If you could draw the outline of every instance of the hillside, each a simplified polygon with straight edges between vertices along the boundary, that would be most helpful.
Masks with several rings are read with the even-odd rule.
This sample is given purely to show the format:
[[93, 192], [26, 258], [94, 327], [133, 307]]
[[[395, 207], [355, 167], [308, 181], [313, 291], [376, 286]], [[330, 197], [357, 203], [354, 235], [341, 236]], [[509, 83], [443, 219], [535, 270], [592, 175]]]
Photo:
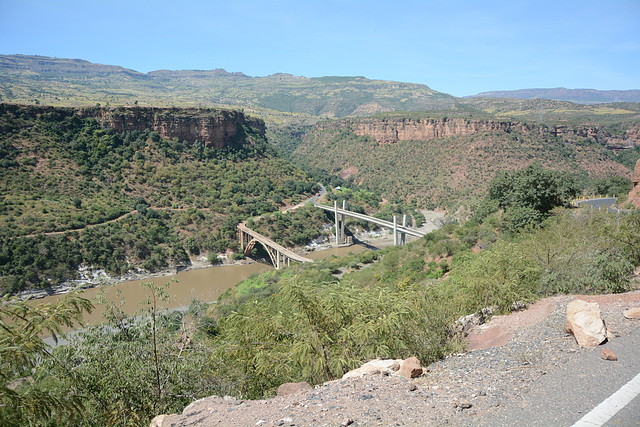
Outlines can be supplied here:
[[569, 127], [561, 125], [551, 127], [514, 121], [482, 120], [467, 118], [454, 118], [396, 114], [388, 116], [321, 122], [311, 130], [292, 154], [296, 162], [327, 170], [369, 188], [376, 189], [382, 197], [395, 201], [409, 201], [431, 208], [445, 208], [454, 204], [467, 203], [484, 193], [487, 184], [499, 171], [522, 167], [536, 160], [546, 167], [576, 174], [585, 186], [591, 178], [617, 176], [631, 177], [632, 164], [625, 166], [619, 162], [628, 155], [635, 159], [640, 153], [635, 147], [620, 151], [621, 144], [637, 145], [640, 135], [638, 126], [629, 124], [614, 134], [599, 126]]
[[349, 115], [364, 115], [384, 111], [452, 108], [457, 100], [452, 96], [437, 92], [424, 85], [365, 79], [361, 77], [329, 77], [309, 78], [287, 74], [276, 74], [264, 77], [250, 77], [240, 73], [230, 73], [223, 70], [202, 71], [198, 70], [179, 71], [159, 70], [145, 74], [115, 66], [94, 64], [87, 61], [22, 55], [0, 55], [0, 100], [7, 102], [38, 103], [61, 105], [130, 105], [136, 103], [144, 105], [209, 106], [229, 105], [330, 117], [341, 117]]
[[285, 203], [300, 200], [303, 194], [310, 194], [314, 185], [303, 172], [275, 154], [266, 142], [263, 121], [246, 118], [241, 112], [212, 109], [129, 109], [34, 107], [0, 104], [0, 289], [14, 291], [27, 287], [45, 287], [77, 276], [77, 267], [82, 264], [117, 274], [139, 267], [151, 271], [171, 265], [187, 265], [194, 257], [236, 249], [235, 226], [244, 218], [276, 210]]
[[552, 100], [568, 101], [579, 104], [593, 104], [608, 103], [631, 102], [635, 103], [640, 102], [640, 90], [613, 90], [605, 91], [592, 89], [540, 88], [538, 89], [525, 89], [506, 91], [493, 91], [480, 93], [467, 98], [478, 97], [487, 97], [506, 98], [527, 99], [540, 98]]

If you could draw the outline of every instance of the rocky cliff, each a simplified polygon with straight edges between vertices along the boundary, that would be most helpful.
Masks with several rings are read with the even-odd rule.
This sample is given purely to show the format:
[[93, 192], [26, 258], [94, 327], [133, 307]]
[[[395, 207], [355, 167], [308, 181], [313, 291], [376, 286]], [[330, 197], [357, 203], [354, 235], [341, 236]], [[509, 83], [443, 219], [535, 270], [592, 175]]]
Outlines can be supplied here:
[[162, 138], [169, 139], [177, 138], [192, 143], [197, 141], [203, 143], [207, 146], [219, 149], [227, 146], [251, 144], [252, 140], [247, 134], [257, 132], [260, 136], [265, 136], [265, 123], [260, 119], [246, 117], [241, 111], [204, 108], [169, 108], [147, 107], [116, 107], [114, 108], [89, 108], [81, 110], [81, 115], [88, 117], [95, 117], [105, 126], [110, 127], [119, 132], [150, 129], [158, 133]]
[[381, 144], [394, 143], [405, 140], [426, 141], [441, 138], [472, 135], [484, 132], [501, 132], [508, 133], [518, 131], [527, 134], [536, 134], [540, 136], [556, 136], [570, 139], [576, 137], [593, 139], [599, 143], [615, 148], [621, 148], [628, 146], [640, 145], [640, 126], [631, 126], [624, 135], [614, 135], [601, 128], [594, 126], [578, 126], [572, 127], [563, 125], [549, 126], [508, 121], [490, 120], [476, 120], [460, 118], [442, 118], [408, 119], [396, 118], [384, 119], [370, 118], [372, 119], [346, 120], [334, 122], [326, 122], [316, 125], [319, 130], [348, 126], [359, 136], [369, 136]]

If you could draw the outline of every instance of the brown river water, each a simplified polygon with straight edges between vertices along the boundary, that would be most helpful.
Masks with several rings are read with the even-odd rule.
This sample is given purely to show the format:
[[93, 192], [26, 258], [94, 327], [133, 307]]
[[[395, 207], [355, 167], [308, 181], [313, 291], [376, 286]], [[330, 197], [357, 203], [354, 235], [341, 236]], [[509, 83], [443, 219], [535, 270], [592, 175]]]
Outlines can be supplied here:
[[[219, 266], [183, 271], [175, 275], [123, 282], [112, 285], [90, 288], [83, 291], [81, 296], [94, 300], [101, 292], [107, 300], [114, 302], [118, 305], [124, 300], [124, 304], [121, 308], [127, 315], [135, 314], [149, 297], [151, 291], [142, 287], [141, 283], [153, 283], [157, 285], [162, 285], [174, 280], [169, 287], [170, 300], [159, 303], [164, 309], [187, 306], [195, 299], [208, 302], [214, 301], [228, 289], [255, 273], [260, 273], [274, 269], [271, 265], [260, 263]], [[333, 255], [344, 256], [351, 252], [356, 253], [366, 250], [365, 246], [356, 245], [348, 247], [333, 248], [310, 253], [304, 256], [313, 259], [324, 259]], [[84, 314], [85, 324], [95, 324], [103, 321], [104, 305], [94, 302], [95, 308], [91, 314]], [[56, 295], [34, 300], [34, 304], [53, 302], [58, 300], [65, 295]]]

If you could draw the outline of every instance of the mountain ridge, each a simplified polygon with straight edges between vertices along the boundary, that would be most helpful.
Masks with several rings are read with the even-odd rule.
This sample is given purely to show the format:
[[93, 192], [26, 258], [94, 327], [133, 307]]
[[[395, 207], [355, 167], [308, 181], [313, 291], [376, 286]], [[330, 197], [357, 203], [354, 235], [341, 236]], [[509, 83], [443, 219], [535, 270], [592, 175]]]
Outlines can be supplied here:
[[283, 112], [326, 117], [341, 117], [356, 114], [401, 110], [437, 109], [456, 107], [457, 99], [451, 95], [435, 91], [425, 85], [381, 80], [372, 80], [359, 76], [352, 77], [330, 76], [310, 78], [282, 73], [278, 73], [263, 77], [251, 77], [241, 73], [230, 73], [223, 69], [209, 70], [156, 70], [145, 74], [117, 66], [94, 64], [84, 60], [21, 55], [0, 55], [0, 101], [24, 103], [45, 103], [71, 106], [104, 103], [117, 105], [139, 103], [151, 105], [212, 106], [234, 106], [270, 109]]
[[565, 101], [588, 105], [592, 104], [626, 102], [640, 102], [640, 90], [635, 89], [629, 90], [599, 90], [586, 88], [576, 89], [569, 89], [562, 87], [556, 88], [538, 88], [483, 92], [476, 95], [465, 96], [464, 98], [489, 97], [504, 98], [527, 99], [541, 98], [545, 99]]

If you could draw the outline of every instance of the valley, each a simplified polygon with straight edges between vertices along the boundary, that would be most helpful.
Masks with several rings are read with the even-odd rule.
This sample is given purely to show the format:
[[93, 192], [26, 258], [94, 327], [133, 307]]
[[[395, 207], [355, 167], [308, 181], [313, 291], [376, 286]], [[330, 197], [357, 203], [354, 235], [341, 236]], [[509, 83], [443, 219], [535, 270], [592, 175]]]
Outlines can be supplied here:
[[[351, 77], [301, 77], [285, 74], [255, 77], [218, 70], [153, 71], [146, 73], [81, 60], [0, 54], [0, 306], [2, 366], [0, 373], [0, 419], [6, 425], [147, 425], [155, 415], [181, 412], [189, 403], [213, 394], [248, 403], [275, 396], [283, 383], [326, 384], [371, 358], [418, 358], [424, 367], [466, 350], [465, 334], [456, 327], [459, 318], [489, 309], [493, 314], [507, 314], [547, 296], [625, 292], [640, 288], [640, 211], [634, 207], [640, 169], [640, 103], [575, 104], [564, 100], [479, 97], [459, 98], [416, 84]], [[257, 244], [245, 255], [247, 227], [289, 250], [330, 245], [342, 227], [328, 211], [306, 204], [322, 189], [323, 202], [357, 213], [343, 222], [349, 236], [374, 236], [379, 230], [359, 215], [364, 214], [386, 221], [405, 216], [411, 228], [434, 224], [423, 237], [375, 249], [376, 243], [304, 254], [314, 260], [276, 269], [256, 261], [273, 259]], [[25, 291], [51, 293], [62, 284], [75, 284], [104, 272], [104, 277], [140, 279], [26, 302], [12, 296]], [[614, 196], [619, 213], [573, 207], [575, 198], [593, 193]], [[48, 349], [39, 337], [50, 334], [53, 340], [84, 325], [68, 344]], [[167, 272], [178, 272], [172, 284]], [[424, 210], [437, 212], [427, 220]], [[184, 310], [163, 311], [173, 305]]]

